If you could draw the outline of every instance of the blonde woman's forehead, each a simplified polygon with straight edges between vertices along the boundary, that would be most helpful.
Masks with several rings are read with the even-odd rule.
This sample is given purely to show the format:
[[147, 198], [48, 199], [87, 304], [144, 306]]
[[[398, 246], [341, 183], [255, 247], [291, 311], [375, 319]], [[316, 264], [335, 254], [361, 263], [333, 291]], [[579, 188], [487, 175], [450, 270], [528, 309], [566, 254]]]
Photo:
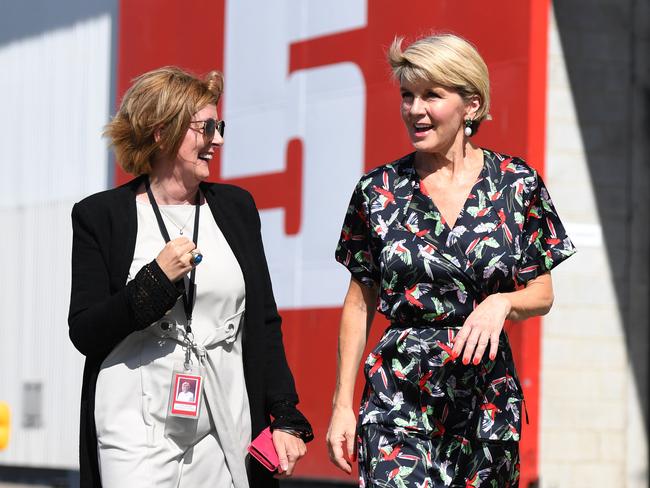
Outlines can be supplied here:
[[447, 91], [454, 91], [455, 88], [444, 85], [441, 83], [424, 78], [420, 78], [410, 79], [403, 77], [400, 82], [400, 89], [405, 89], [411, 91], [437, 90], [436, 89]]

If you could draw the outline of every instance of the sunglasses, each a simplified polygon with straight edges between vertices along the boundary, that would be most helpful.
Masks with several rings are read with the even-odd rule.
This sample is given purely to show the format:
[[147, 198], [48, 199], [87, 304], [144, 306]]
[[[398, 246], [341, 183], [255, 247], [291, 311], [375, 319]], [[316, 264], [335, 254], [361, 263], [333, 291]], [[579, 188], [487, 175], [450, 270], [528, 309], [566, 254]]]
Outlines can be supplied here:
[[224, 136], [225, 128], [225, 120], [217, 120], [212, 118], [206, 119], [208, 120], [191, 121], [192, 124], [201, 124], [196, 127], [189, 127], [198, 131], [203, 134], [205, 139], [212, 140], [216, 132], [218, 132], [222, 138]]

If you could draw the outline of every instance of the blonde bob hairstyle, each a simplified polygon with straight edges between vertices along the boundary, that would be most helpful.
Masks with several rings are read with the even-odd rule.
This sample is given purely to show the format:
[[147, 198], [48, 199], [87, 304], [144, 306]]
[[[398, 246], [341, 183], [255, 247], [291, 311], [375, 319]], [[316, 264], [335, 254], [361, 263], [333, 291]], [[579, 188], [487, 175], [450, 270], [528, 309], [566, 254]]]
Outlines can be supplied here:
[[150, 173], [153, 161], [159, 157], [176, 157], [194, 114], [209, 104], [217, 104], [223, 90], [223, 75], [217, 71], [211, 71], [202, 80], [178, 67], [167, 66], [143, 74], [134, 79], [132, 85], [124, 95], [118, 112], [104, 130], [104, 135], [109, 138], [119, 164], [127, 172], [137, 176]]
[[483, 120], [489, 119], [490, 98], [489, 75], [487, 66], [475, 47], [468, 41], [458, 36], [451, 34], [439, 34], [418, 39], [402, 51], [401, 47], [404, 37], [395, 38], [387, 53], [388, 60], [397, 81], [402, 82], [414, 83], [426, 81], [456, 90], [467, 103], [473, 96], [479, 96], [480, 106], [474, 117], [472, 125], [476, 130]]

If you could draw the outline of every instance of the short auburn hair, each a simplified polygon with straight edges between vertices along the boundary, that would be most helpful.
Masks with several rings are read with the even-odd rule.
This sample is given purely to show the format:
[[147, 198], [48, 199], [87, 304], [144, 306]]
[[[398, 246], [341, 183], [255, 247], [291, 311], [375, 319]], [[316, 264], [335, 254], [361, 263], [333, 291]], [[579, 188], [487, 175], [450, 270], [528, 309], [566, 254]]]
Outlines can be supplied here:
[[456, 90], [466, 102], [473, 96], [478, 96], [480, 100], [480, 106], [473, 121], [477, 129], [482, 120], [490, 119], [489, 111], [490, 107], [490, 85], [488, 68], [475, 46], [463, 38], [453, 34], [439, 34], [421, 38], [409, 45], [406, 49], [402, 50], [403, 37], [395, 38], [387, 53], [388, 61], [392, 69], [394, 77], [399, 81], [405, 80], [412, 84], [423, 80]]
[[[217, 104], [223, 91], [223, 75], [217, 71], [211, 71], [202, 79], [175, 66], [166, 66], [143, 74], [134, 79], [132, 84], [123, 97], [118, 111], [111, 121], [105, 126], [104, 135], [109, 138], [119, 164], [125, 171], [134, 175], [149, 174], [155, 158], [161, 155], [165, 157], [174, 157], [178, 151], [194, 114], [209, 104]], [[160, 136], [156, 142], [156, 131]]]

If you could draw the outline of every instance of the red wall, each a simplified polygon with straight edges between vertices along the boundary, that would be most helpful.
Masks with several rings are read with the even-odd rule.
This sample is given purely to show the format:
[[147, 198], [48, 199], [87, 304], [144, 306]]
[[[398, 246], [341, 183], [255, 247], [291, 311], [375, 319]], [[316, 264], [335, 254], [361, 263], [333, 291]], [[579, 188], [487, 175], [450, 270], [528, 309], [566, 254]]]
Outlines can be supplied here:
[[[290, 72], [345, 61], [356, 63], [364, 75], [366, 90], [365, 162], [368, 169], [392, 160], [411, 150], [398, 113], [399, 97], [397, 88], [390, 80], [384, 52], [396, 34], [410, 39], [434, 31], [448, 31], [462, 35], [476, 44], [491, 70], [493, 122], [484, 123], [476, 140], [478, 144], [525, 158], [543, 172], [548, 14], [549, 0], [503, 0], [499, 2], [427, 0], [404, 2], [373, 0], [368, 2], [367, 27], [294, 44], [290, 48]], [[182, 3], [175, 0], [121, 0], [119, 25], [118, 93], [122, 95], [135, 75], [160, 66], [174, 64], [202, 73], [223, 67], [224, 0], [197, 0]], [[324, 440], [329, 418], [335, 378], [336, 341], [340, 308], [283, 311], [286, 350], [297, 382], [302, 408], [313, 423], [317, 439], [309, 446], [309, 453], [296, 471], [299, 476], [325, 478], [347, 478], [328, 463]], [[539, 402], [540, 320], [530, 320], [525, 323], [510, 324], [509, 329], [519, 371], [526, 395], [530, 424], [524, 430], [522, 441], [522, 487], [537, 477]], [[299, 225], [302, 176], [299, 163], [300, 147], [298, 142], [289, 146], [287, 170], [277, 174], [229, 180], [252, 191], [260, 208], [284, 207], [288, 213], [286, 232]], [[371, 342], [376, 341], [386, 323], [378, 318], [373, 327]], [[221, 180], [217, 158], [212, 171], [214, 180]], [[118, 170], [116, 184], [129, 178]], [[343, 214], [331, 217], [342, 220]]]

